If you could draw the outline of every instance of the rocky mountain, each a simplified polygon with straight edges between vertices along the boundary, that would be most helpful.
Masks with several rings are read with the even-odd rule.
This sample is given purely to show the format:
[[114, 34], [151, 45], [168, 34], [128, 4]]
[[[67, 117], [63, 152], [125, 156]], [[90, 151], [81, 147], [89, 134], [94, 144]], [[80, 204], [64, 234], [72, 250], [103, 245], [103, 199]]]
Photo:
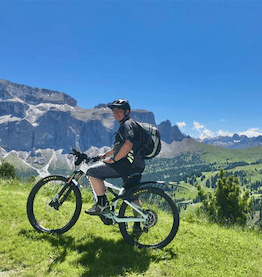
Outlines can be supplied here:
[[220, 146], [225, 148], [234, 149], [247, 148], [255, 146], [262, 146], [262, 137], [261, 135], [256, 137], [248, 137], [244, 135], [241, 135], [235, 134], [232, 136], [221, 136], [213, 138], [207, 138], [203, 140], [201, 140], [201, 143], [208, 144], [216, 146]]
[[157, 126], [161, 134], [161, 139], [165, 142], [169, 144], [170, 144], [175, 141], [178, 142], [182, 141], [186, 137], [179, 129], [177, 125], [172, 126], [170, 121], [169, 120], [165, 120], [167, 121], [162, 122], [158, 125]]
[[[73, 147], [81, 151], [86, 151], [93, 146], [100, 148], [104, 146], [112, 146], [114, 139], [114, 134], [118, 128], [118, 124], [114, 119], [111, 110], [102, 103], [93, 109], [84, 109], [77, 106], [76, 100], [64, 93], [45, 89], [33, 88], [28, 86], [16, 84], [5, 80], [0, 79], [0, 146], [8, 152], [13, 150], [30, 152], [34, 149], [52, 149], [55, 151], [62, 149], [64, 153], [69, 153]], [[177, 126], [171, 126], [171, 122], [167, 121], [158, 125], [164, 141], [169, 144], [175, 141], [182, 141], [185, 136], [180, 131]], [[131, 116], [137, 121], [150, 123], [156, 125], [154, 114], [145, 110], [132, 110]]]
[[56, 91], [45, 89], [33, 88], [29, 86], [13, 83], [6, 80], [0, 79], [0, 99], [2, 100], [19, 99], [26, 103], [35, 105], [44, 103], [59, 104], [67, 104], [71, 106], [77, 106], [77, 101], [70, 96], [64, 93]]

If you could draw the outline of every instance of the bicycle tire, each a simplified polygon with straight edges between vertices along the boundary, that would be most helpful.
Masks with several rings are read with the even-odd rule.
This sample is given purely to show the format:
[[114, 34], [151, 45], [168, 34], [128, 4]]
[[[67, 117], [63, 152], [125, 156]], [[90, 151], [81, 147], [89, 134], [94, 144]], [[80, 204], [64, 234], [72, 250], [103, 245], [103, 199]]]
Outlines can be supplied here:
[[[134, 230], [135, 227], [134, 222], [126, 223], [119, 223], [120, 231], [125, 241], [129, 244], [135, 245], [139, 248], [162, 248], [169, 244], [174, 239], [179, 227], [179, 212], [174, 202], [162, 189], [149, 186], [141, 187], [131, 192], [130, 197], [131, 200], [139, 199], [143, 210], [147, 212], [149, 216], [146, 223], [139, 223], [140, 231]], [[127, 204], [123, 202], [118, 213], [120, 218], [130, 217], [134, 217], [134, 210]]]
[[[27, 215], [30, 223], [34, 229], [40, 232], [62, 234], [71, 229], [79, 218], [82, 207], [82, 199], [80, 189], [73, 184], [67, 184], [68, 179], [66, 177], [59, 175], [51, 175], [40, 180], [32, 189], [28, 197], [27, 204]], [[65, 188], [65, 191], [59, 198], [57, 202], [55, 198], [62, 189]], [[64, 201], [62, 200], [64, 196]]]

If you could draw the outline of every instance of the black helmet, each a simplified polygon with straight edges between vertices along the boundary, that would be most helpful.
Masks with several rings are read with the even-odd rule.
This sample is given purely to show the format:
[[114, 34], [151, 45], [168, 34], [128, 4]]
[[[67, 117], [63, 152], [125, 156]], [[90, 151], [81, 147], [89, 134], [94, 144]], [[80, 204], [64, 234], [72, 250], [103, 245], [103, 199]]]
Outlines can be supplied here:
[[107, 106], [113, 110], [115, 108], [117, 108], [122, 109], [126, 111], [127, 110], [131, 111], [131, 110], [128, 100], [124, 99], [119, 99], [114, 101], [112, 101], [114, 102], [107, 105]]

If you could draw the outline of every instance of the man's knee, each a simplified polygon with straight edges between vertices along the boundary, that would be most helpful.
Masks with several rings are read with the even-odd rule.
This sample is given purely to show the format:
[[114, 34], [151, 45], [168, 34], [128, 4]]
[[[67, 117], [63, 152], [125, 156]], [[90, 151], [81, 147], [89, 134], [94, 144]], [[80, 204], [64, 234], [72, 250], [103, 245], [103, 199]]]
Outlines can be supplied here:
[[91, 166], [87, 171], [86, 175], [92, 177], [99, 179], [101, 179], [100, 176], [101, 178], [101, 174], [103, 171], [103, 164], [100, 165], [98, 164]]
[[93, 177], [94, 172], [94, 168], [89, 168], [86, 173], [87, 176], [89, 176]]

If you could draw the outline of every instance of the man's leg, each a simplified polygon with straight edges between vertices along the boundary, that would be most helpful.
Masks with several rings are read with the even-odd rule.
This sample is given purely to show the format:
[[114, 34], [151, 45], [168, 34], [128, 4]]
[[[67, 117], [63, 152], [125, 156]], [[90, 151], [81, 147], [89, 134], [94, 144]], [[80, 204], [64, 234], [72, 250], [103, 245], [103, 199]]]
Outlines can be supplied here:
[[91, 167], [90, 167], [87, 173], [88, 176], [92, 186], [97, 196], [97, 203], [91, 208], [90, 209], [85, 211], [85, 213], [92, 215], [97, 215], [105, 213], [110, 209], [109, 204], [109, 203], [105, 194], [105, 186], [103, 180], [106, 178], [114, 178], [119, 177], [119, 173], [118, 173], [107, 164], [103, 163], [99, 163], [95, 165]]
[[89, 176], [89, 179], [94, 190], [97, 196], [97, 202], [94, 206], [87, 210], [85, 210], [85, 213], [92, 215], [97, 215], [105, 213], [110, 210], [109, 203], [105, 194], [105, 186], [102, 180], [91, 176]]
[[102, 180], [99, 179], [91, 176], [89, 176], [89, 179], [95, 192], [97, 196], [101, 196], [105, 194], [105, 186]]

